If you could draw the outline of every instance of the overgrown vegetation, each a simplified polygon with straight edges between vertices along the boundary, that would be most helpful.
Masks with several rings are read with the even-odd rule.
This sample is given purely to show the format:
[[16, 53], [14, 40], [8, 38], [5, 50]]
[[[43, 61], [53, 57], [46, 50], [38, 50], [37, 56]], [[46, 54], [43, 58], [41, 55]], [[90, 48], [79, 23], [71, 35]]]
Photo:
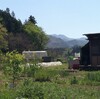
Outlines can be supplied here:
[[17, 19], [16, 20], [15, 14], [14, 12], [10, 13], [10, 9], [8, 7], [5, 11], [1, 10], [0, 11], [0, 99], [81, 99], [99, 99], [100, 97], [100, 71], [90, 71], [92, 72], [84, 71], [68, 71], [68, 66], [65, 61], [71, 60], [74, 52], [75, 50], [80, 51], [78, 50], [79, 48], [78, 47], [71, 49], [52, 49], [48, 51], [50, 56], [56, 58], [56, 60], [62, 61], [63, 65], [62, 66], [50, 67], [41, 67], [37, 65], [38, 60], [32, 60], [27, 63], [24, 59], [22, 55], [17, 52], [21, 52], [24, 50], [41, 50], [45, 48], [45, 44], [47, 43], [48, 39], [45, 33], [42, 28], [36, 25], [37, 23], [34, 17], [31, 15], [28, 20], [27, 20], [22, 24], [21, 20]]
[[4, 59], [3, 67], [3, 71], [6, 76], [12, 80], [12, 83], [14, 87], [15, 85], [15, 80], [19, 79], [21, 72], [21, 66], [20, 66], [23, 60], [23, 56], [17, 52], [15, 51], [11, 52], [6, 53], [6, 55]]
[[[5, 57], [1, 60], [4, 61], [5, 61], [6, 59], [6, 68], [5, 65], [3, 61], [3, 63], [2, 65], [5, 67], [5, 69], [1, 69], [0, 74], [0, 98], [3, 99], [19, 99], [23, 98], [28, 99], [81, 99], [79, 98], [86, 99], [99, 99], [100, 95], [100, 72], [98, 71], [79, 71], [71, 72], [66, 69], [68, 68], [67, 64], [63, 64], [62, 66], [50, 67], [40, 67], [35, 63], [34, 62], [27, 64], [25, 63], [21, 54], [18, 54], [15, 50], [14, 52], [8, 53], [2, 57]], [[9, 79], [10, 77], [13, 78], [15, 86], [12, 85], [12, 79]], [[8, 77], [5, 75], [7, 73]], [[7, 72], [5, 73], [2, 71]]]

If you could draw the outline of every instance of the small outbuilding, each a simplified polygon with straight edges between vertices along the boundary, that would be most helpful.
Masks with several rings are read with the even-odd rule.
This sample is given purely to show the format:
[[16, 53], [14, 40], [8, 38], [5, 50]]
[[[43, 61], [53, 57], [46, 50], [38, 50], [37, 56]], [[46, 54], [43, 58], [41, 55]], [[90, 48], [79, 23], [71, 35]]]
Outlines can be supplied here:
[[30, 60], [35, 59], [42, 59], [42, 57], [46, 57], [47, 55], [47, 51], [23, 51], [22, 54], [24, 55], [25, 59], [29, 60], [32, 59]]
[[87, 66], [96, 68], [97, 66], [99, 70], [100, 64], [100, 33], [95, 33], [93, 34], [85, 34], [85, 37], [86, 35], [89, 41], [86, 45], [81, 48], [80, 61], [80, 66], [84, 66], [87, 68], [89, 67], [86, 67]]

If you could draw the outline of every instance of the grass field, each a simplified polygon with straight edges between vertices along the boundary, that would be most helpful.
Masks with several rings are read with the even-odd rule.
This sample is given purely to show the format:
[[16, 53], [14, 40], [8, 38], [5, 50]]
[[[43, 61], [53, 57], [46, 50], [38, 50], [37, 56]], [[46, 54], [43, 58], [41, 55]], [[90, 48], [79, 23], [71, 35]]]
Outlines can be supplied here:
[[41, 68], [35, 73], [34, 77], [30, 77], [24, 78], [18, 80], [17, 83], [16, 87], [12, 88], [9, 87], [9, 84], [7, 84], [8, 79], [1, 73], [0, 74], [0, 99], [23, 99], [21, 98], [28, 99], [100, 99], [100, 71], [78, 71], [78, 70], [74, 72], [75, 71], [69, 71], [67, 68], [67, 64], [63, 64], [62, 66], [50, 67]]

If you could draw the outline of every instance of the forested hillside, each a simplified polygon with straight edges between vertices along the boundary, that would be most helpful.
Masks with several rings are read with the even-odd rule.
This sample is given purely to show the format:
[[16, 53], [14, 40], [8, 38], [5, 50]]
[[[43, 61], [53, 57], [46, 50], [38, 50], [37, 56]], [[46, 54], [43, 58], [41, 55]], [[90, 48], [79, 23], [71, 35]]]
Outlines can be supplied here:
[[49, 41], [46, 46], [48, 48], [71, 48], [75, 46], [77, 46], [81, 47], [85, 45], [85, 44], [89, 41], [85, 39], [87, 38], [80, 38], [74, 39], [76, 38], [70, 38], [64, 35], [58, 35], [54, 34], [56, 35], [48, 35]]
[[48, 38], [46, 34], [41, 27], [38, 26], [36, 21], [34, 17], [35, 16], [30, 15], [28, 19], [27, 18], [23, 24], [20, 19], [16, 19], [16, 17], [14, 11], [11, 12], [9, 8], [6, 8], [6, 10], [0, 10], [0, 50], [5, 51], [11, 51], [16, 50], [20, 52], [22, 52], [24, 50], [43, 50], [45, 46], [48, 41]]

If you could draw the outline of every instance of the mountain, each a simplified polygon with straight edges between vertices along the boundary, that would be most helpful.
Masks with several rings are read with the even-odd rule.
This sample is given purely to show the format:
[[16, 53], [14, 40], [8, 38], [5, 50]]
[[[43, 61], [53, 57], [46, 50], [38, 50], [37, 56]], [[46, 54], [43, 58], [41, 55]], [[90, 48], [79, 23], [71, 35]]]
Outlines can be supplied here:
[[63, 48], [68, 47], [67, 43], [63, 40], [60, 38], [56, 37], [52, 35], [48, 35], [49, 41], [47, 45], [45, 46], [48, 48]]
[[64, 35], [58, 34], [60, 35], [53, 34], [52, 36], [59, 38], [65, 41], [69, 41], [74, 39], [72, 38], [70, 38]]
[[72, 40], [71, 40], [67, 42], [69, 45], [69, 47], [78, 46], [84, 46], [88, 41], [84, 39], [85, 40], [81, 39], [74, 39]]
[[79, 39], [70, 38], [64, 35], [58, 35], [54, 34], [52, 35], [48, 35], [49, 39], [49, 41], [46, 47], [49, 48], [63, 48], [70, 47], [68, 48], [75, 46], [84, 46], [88, 41], [87, 42], [86, 38], [77, 38]]

